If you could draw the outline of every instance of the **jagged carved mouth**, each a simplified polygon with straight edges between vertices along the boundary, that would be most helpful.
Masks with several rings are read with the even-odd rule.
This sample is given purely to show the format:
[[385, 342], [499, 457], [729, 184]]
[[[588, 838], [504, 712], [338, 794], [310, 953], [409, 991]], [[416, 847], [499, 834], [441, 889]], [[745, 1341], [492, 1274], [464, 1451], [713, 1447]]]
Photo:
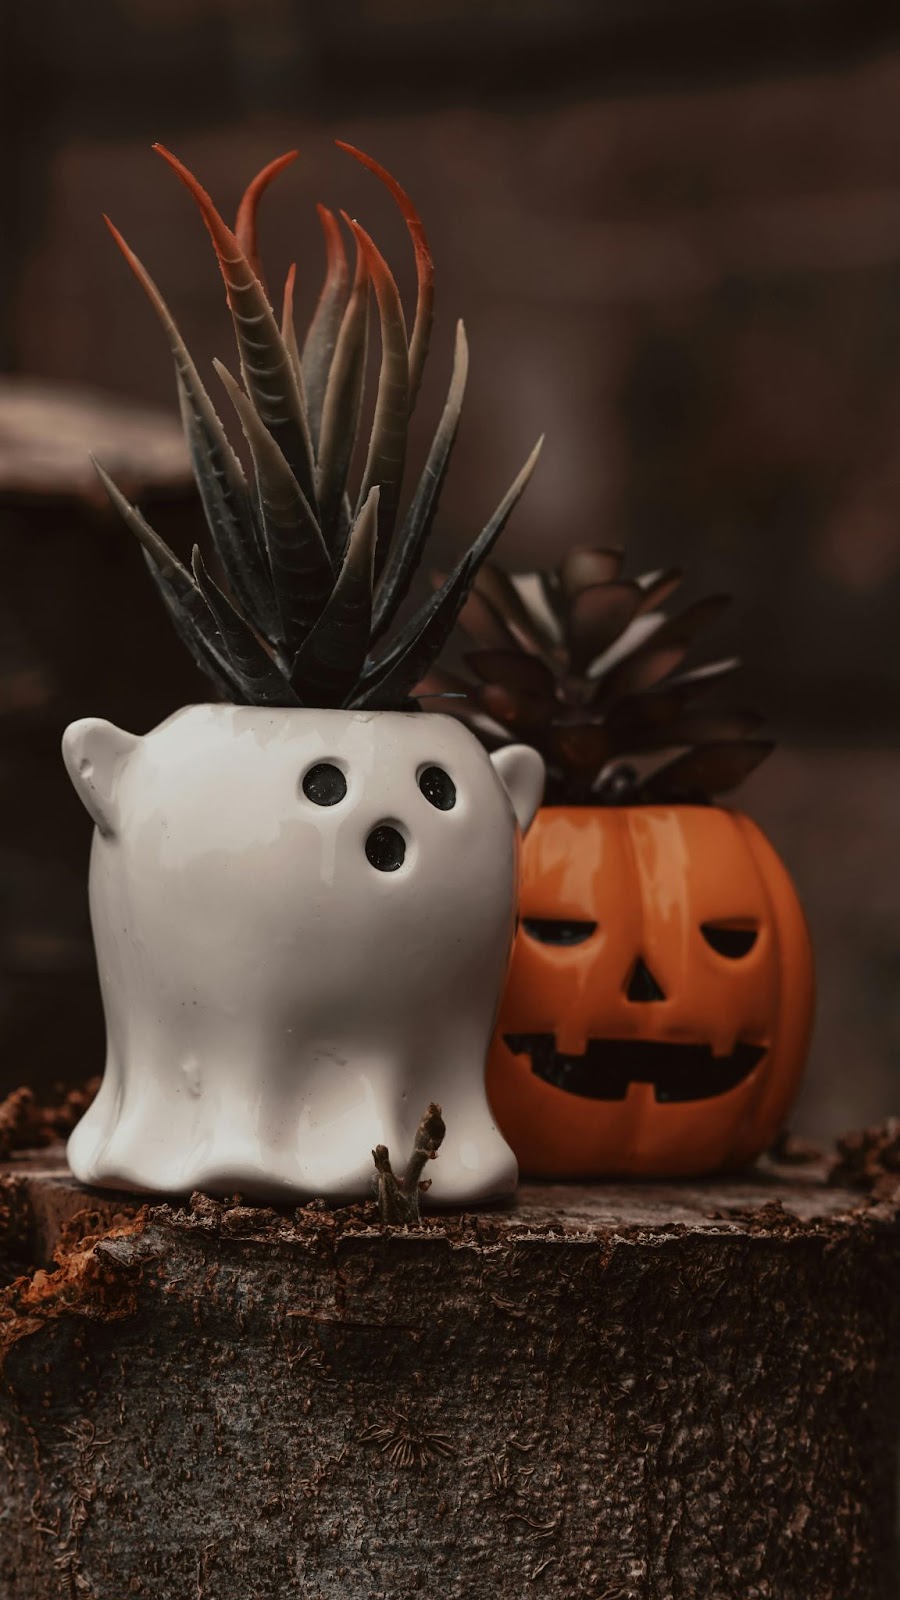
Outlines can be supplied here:
[[582, 1056], [559, 1053], [553, 1033], [507, 1034], [503, 1038], [513, 1054], [530, 1056], [532, 1071], [544, 1081], [571, 1094], [591, 1099], [624, 1100], [632, 1083], [652, 1083], [657, 1102], [674, 1103], [713, 1098], [728, 1092], [748, 1077], [766, 1053], [766, 1047], [740, 1041], [729, 1056], [714, 1056], [709, 1045], [640, 1040], [590, 1040]]

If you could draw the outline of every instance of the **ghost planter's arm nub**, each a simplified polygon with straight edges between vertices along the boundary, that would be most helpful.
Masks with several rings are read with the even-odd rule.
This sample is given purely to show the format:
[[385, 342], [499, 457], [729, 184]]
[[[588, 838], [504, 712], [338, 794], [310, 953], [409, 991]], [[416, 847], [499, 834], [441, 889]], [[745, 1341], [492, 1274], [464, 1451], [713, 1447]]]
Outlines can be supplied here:
[[63, 735], [62, 752], [68, 774], [82, 802], [101, 834], [108, 838], [115, 838], [118, 826], [117, 789], [121, 770], [131, 753], [140, 742], [140, 738], [103, 719], [85, 718], [70, 724]]
[[546, 773], [544, 761], [537, 751], [526, 745], [517, 744], [504, 747], [492, 753], [490, 759], [508, 794], [522, 834], [526, 834], [542, 801]]

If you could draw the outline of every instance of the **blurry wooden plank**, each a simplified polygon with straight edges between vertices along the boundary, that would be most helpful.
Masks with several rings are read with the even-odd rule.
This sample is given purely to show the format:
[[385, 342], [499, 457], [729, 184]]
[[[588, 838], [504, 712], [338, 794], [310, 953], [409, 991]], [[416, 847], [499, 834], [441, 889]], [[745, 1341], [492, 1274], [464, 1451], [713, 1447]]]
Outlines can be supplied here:
[[0, 502], [76, 500], [103, 508], [108, 502], [91, 464], [90, 455], [95, 454], [130, 499], [150, 493], [182, 494], [192, 480], [186, 448], [178, 419], [149, 407], [99, 392], [20, 378], [0, 378]]

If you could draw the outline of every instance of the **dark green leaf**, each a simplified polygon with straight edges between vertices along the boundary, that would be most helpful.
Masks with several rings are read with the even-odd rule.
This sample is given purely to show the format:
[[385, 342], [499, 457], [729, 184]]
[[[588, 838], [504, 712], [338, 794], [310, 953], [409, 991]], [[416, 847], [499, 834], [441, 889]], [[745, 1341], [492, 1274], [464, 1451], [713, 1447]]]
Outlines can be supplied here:
[[245, 619], [237, 612], [206, 570], [199, 548], [194, 545], [192, 564], [196, 583], [219, 630], [227, 656], [251, 703], [262, 705], [298, 705], [299, 701], [291, 686]]
[[288, 270], [283, 293], [281, 330], [282, 338], [292, 366], [303, 406], [307, 410], [300, 357], [298, 349], [294, 317], [294, 299], [296, 272], [296, 264], [292, 263]]
[[324, 536], [336, 569], [343, 556], [346, 527], [344, 512], [347, 478], [358, 434], [363, 395], [368, 337], [369, 280], [364, 251], [358, 240], [353, 288], [340, 326], [328, 375], [322, 411], [317, 468], [317, 490]]
[[310, 432], [314, 448], [318, 451], [322, 415], [328, 377], [349, 292], [349, 270], [339, 225], [333, 213], [326, 206], [318, 205], [317, 211], [325, 239], [326, 253], [326, 273], [319, 299], [307, 332], [301, 359], [301, 366], [307, 401]]
[[222, 699], [231, 703], [247, 703], [247, 689], [229, 662], [218, 648], [218, 633], [211, 629], [211, 636], [217, 644], [208, 643], [204, 630], [209, 630], [211, 621], [209, 612], [202, 597], [193, 585], [191, 595], [178, 591], [159, 569], [145, 547], [141, 552], [148, 571], [178, 636], [199, 668], [210, 681]]
[[197, 663], [227, 698], [240, 697], [238, 680], [233, 673], [230, 662], [219, 646], [217, 632], [190, 574], [171, 549], [133, 505], [128, 501], [98, 462], [92, 458], [93, 465], [113, 505], [141, 545], [145, 559], [179, 636]]
[[359, 508], [374, 485], [380, 488], [379, 535], [375, 558], [376, 583], [385, 564], [396, 520], [405, 461], [409, 412], [409, 374], [405, 324], [398, 289], [387, 264], [368, 234], [356, 222], [346, 219], [363, 250], [378, 304], [381, 331], [382, 355], [373, 422], [358, 503]]
[[352, 527], [346, 555], [332, 595], [324, 611], [299, 652], [292, 674], [292, 684], [305, 703], [340, 707], [350, 695], [360, 678], [370, 638], [374, 554], [377, 537], [379, 490], [374, 486]]
[[[536, 464], [543, 442], [541, 438], [510, 488], [475, 542], [437, 592], [424, 603], [402, 629], [389, 649], [365, 671], [361, 684], [362, 693], [356, 704], [377, 704], [381, 686], [385, 686], [394, 700], [399, 697], [398, 685], [408, 683], [408, 689], [427, 671], [444, 645], [459, 615], [480, 566], [485, 561], [528, 482]], [[418, 662], [413, 678], [409, 678], [408, 665], [413, 662]]]
[[361, 692], [353, 698], [352, 705], [359, 707], [385, 707], [405, 703], [418, 683], [437, 658], [449, 638], [455, 624], [466, 591], [471, 581], [472, 555], [468, 555], [427, 604], [427, 615], [401, 651], [392, 654], [389, 664], [382, 661], [376, 671], [362, 678]]
[[247, 397], [221, 362], [213, 363], [236, 410], [252, 454], [266, 542], [280, 614], [280, 636], [291, 662], [322, 612], [331, 593], [334, 581], [331, 563], [314, 516], [283, 455]]
[[267, 564], [259, 544], [244, 474], [167, 304], [144, 266], [108, 218], [104, 219], [124, 258], [146, 294], [166, 334], [176, 369], [179, 404], [194, 475], [213, 542], [229, 584], [241, 604], [263, 629], [274, 617], [274, 604]]
[[468, 370], [468, 350], [463, 323], [459, 321], [457, 326], [452, 375], [445, 405], [423, 470], [399, 534], [391, 547], [376, 597], [372, 635], [377, 639], [390, 624], [406, 596], [432, 528], [458, 429]]

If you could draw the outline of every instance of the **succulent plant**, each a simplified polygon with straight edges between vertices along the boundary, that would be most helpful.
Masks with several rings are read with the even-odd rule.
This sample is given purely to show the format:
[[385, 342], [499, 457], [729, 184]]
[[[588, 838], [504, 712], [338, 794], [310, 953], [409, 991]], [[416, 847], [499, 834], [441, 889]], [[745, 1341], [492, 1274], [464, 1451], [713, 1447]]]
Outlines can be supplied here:
[[685, 801], [705, 803], [735, 787], [771, 752], [772, 741], [754, 737], [763, 719], [752, 711], [704, 706], [700, 701], [738, 667], [736, 659], [719, 660], [690, 669], [684, 666], [696, 638], [730, 603], [726, 595], [707, 596], [668, 616], [660, 609], [684, 578], [679, 570], [659, 571], [628, 580], [622, 576], [622, 553], [618, 550], [575, 548], [553, 570], [513, 576], [492, 564], [482, 568], [460, 613], [460, 627], [477, 647], [465, 656], [476, 682], [439, 668], [420, 685], [422, 693], [447, 696], [447, 709], [468, 720], [490, 747], [512, 740], [528, 742], [542, 753], [548, 768], [546, 804], [624, 804]]
[[[441, 586], [399, 628], [394, 625], [429, 536], [455, 441], [466, 380], [468, 357], [463, 323], [459, 322], [447, 399], [423, 468], [405, 507], [402, 498], [409, 423], [428, 350], [434, 300], [432, 259], [421, 218], [399, 183], [373, 159], [348, 145], [341, 145], [386, 185], [406, 223], [415, 253], [418, 290], [412, 334], [408, 337], [396, 280], [368, 232], [342, 212], [356, 251], [351, 274], [339, 221], [329, 209], [318, 207], [328, 257], [323, 287], [300, 350], [294, 328], [294, 266], [287, 275], [280, 326], [270, 303], [257, 250], [257, 207], [267, 185], [298, 153], [291, 151], [265, 166], [245, 191], [232, 231], [194, 176], [167, 150], [155, 147], [191, 192], [211, 236], [225, 284], [239, 352], [242, 384], [219, 362], [214, 363], [245, 436], [253, 471], [249, 482], [157, 285], [108, 219], [107, 224], [162, 324], [174, 358], [180, 407], [194, 474], [218, 567], [215, 575], [195, 545], [190, 571], [98, 465], [107, 493], [142, 546], [146, 563], [178, 633], [223, 699], [262, 705], [379, 708], [412, 707], [411, 693], [447, 639], [477, 571], [499, 536], [535, 465], [540, 441], [488, 522]], [[361, 438], [371, 289], [377, 304], [382, 358], [363, 465], [351, 486], [357, 441]]]

